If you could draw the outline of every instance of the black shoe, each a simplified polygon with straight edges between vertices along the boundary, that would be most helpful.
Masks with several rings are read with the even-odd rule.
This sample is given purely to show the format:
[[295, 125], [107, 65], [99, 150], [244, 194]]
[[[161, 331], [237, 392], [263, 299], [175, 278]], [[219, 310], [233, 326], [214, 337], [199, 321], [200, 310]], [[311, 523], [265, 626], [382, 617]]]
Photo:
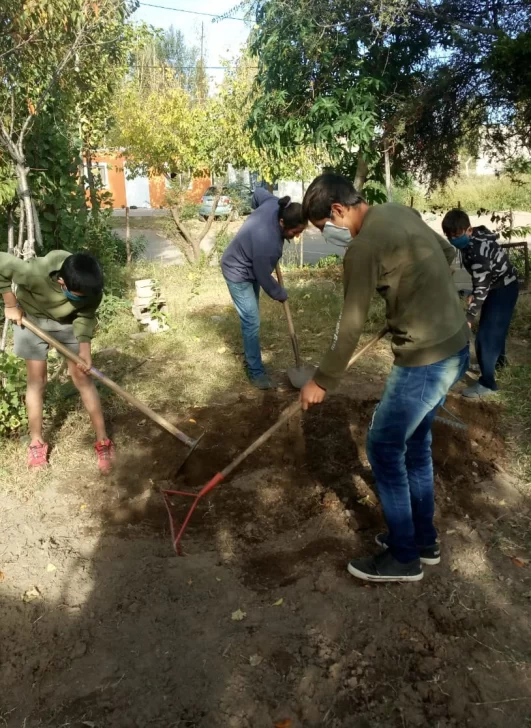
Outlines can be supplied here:
[[384, 552], [374, 557], [351, 561], [348, 566], [349, 573], [354, 576], [365, 581], [384, 582], [412, 582], [422, 580], [424, 576], [420, 560], [416, 560], [405, 564], [398, 561], [388, 552]]
[[260, 390], [267, 390], [274, 389], [275, 385], [271, 378], [266, 374], [260, 376], [255, 378], [251, 378], [250, 381], [251, 385], [252, 385]]
[[[441, 560], [440, 551], [440, 545], [437, 543], [432, 546], [428, 547], [419, 548], [421, 563], [427, 565], [435, 565], [439, 564]], [[388, 533], [383, 533], [376, 536], [375, 540], [378, 545], [386, 551], [388, 548]]]

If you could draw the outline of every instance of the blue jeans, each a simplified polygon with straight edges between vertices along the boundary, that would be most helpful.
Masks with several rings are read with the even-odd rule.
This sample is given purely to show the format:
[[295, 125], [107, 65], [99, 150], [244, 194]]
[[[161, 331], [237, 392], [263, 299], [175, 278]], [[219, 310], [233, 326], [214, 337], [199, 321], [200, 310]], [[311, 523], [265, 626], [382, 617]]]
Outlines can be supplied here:
[[498, 364], [503, 365], [505, 358], [505, 344], [515, 306], [519, 295], [519, 286], [516, 281], [507, 286], [491, 290], [488, 295], [481, 309], [481, 316], [476, 341], [476, 353], [481, 372], [480, 384], [492, 390], [498, 389], [495, 379], [495, 369]]
[[244, 353], [250, 379], [255, 379], [266, 374], [262, 361], [259, 335], [260, 329], [259, 297], [260, 287], [257, 282], [246, 282], [236, 283], [226, 280], [227, 285], [240, 319], [244, 348]]
[[419, 547], [427, 547], [436, 544], [437, 534], [433, 524], [434, 502], [433, 464], [431, 449], [432, 437], [431, 428], [438, 409], [445, 401], [448, 390], [466, 373], [469, 365], [469, 346], [453, 356], [431, 365], [418, 367], [402, 367], [394, 366], [388, 378], [382, 398], [374, 413], [367, 440], [367, 455], [375, 476], [379, 496], [389, 531], [389, 550], [398, 561], [406, 563], [419, 558]]

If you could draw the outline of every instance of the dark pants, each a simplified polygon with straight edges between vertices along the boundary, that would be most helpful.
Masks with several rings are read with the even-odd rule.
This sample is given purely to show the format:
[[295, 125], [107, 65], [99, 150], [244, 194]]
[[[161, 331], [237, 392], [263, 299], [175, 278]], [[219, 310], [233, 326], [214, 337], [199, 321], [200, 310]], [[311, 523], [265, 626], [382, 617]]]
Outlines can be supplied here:
[[398, 561], [409, 562], [419, 558], [419, 548], [435, 545], [437, 534], [433, 524], [434, 508], [434, 482], [431, 446], [432, 440], [431, 428], [438, 408], [443, 404], [449, 389], [466, 373], [469, 363], [469, 349], [468, 344], [463, 350], [445, 360], [428, 366], [412, 367], [394, 366], [388, 378], [381, 401], [376, 410], [368, 433], [367, 444], [367, 455], [373, 470], [381, 503], [389, 532], [388, 542], [391, 553]]
[[494, 390], [498, 389], [495, 379], [495, 370], [497, 366], [503, 366], [505, 362], [505, 348], [506, 340], [514, 310], [519, 294], [519, 286], [516, 281], [507, 286], [491, 290], [482, 306], [479, 327], [475, 342], [477, 358], [481, 372], [479, 383], [489, 389]]

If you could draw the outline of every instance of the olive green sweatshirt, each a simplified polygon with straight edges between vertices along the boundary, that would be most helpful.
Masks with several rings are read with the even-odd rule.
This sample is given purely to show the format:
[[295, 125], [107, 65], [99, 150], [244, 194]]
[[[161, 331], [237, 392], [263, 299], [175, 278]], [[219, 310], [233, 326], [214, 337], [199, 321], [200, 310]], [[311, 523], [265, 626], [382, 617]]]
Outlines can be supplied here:
[[450, 267], [455, 255], [455, 249], [425, 223], [416, 210], [397, 204], [385, 204], [369, 208], [359, 233], [348, 246], [344, 260], [344, 307], [329, 350], [325, 355], [315, 376], [316, 383], [328, 390], [336, 388], [355, 350], [367, 318], [370, 302], [375, 290], [385, 299], [387, 324], [392, 336], [392, 348], [397, 366], [412, 367], [429, 365], [454, 355], [467, 345], [469, 331], [452, 276]]
[[45, 256], [24, 261], [6, 253], [0, 253], [0, 294], [10, 292], [12, 282], [17, 285], [16, 297], [25, 313], [35, 317], [48, 318], [66, 324], [73, 324], [74, 333], [79, 342], [89, 342], [92, 338], [97, 323], [96, 312], [101, 300], [101, 296], [91, 298], [86, 301], [74, 302], [67, 299], [56, 279], [64, 260], [72, 254], [65, 251], [53, 251]]

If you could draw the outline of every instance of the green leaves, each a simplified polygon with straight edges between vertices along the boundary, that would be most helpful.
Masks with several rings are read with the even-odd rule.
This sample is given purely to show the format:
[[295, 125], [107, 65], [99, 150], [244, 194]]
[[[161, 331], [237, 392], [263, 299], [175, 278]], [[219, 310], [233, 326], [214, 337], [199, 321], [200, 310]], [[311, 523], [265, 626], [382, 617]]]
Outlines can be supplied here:
[[16, 434], [27, 425], [27, 419], [25, 403], [26, 379], [26, 371], [25, 362], [11, 354], [0, 352], [0, 379], [2, 386], [3, 395], [0, 401], [0, 438]]

